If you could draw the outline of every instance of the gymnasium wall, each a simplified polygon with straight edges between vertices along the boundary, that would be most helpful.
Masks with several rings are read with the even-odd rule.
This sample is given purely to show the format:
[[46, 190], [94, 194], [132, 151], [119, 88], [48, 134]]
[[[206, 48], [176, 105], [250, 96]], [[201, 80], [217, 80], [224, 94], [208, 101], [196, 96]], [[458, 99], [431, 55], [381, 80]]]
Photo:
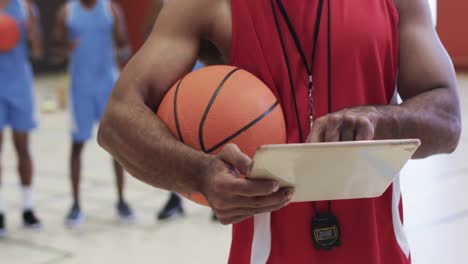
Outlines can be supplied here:
[[[441, 1], [433, 0], [428, 0], [431, 6], [433, 18], [435, 22], [437, 16], [437, 30], [443, 43], [446, 47], [454, 62], [457, 68], [462, 69], [468, 69], [468, 31], [465, 29], [468, 24], [468, 0], [445, 0]], [[37, 69], [41, 71], [47, 71], [59, 69], [63, 69], [64, 63], [55, 61], [52, 53], [50, 44], [52, 28], [56, 12], [60, 4], [66, 2], [66, 0], [34, 0], [41, 12], [41, 23], [43, 28], [46, 51], [46, 57], [42, 60], [35, 63]], [[150, 0], [117, 0], [122, 7], [128, 24], [132, 46], [135, 52], [140, 47], [143, 42], [143, 28], [144, 20], [149, 10]]]
[[437, 2], [438, 19], [437, 30], [441, 39], [448, 51], [457, 69], [462, 70], [468, 70], [468, 32], [467, 28], [468, 24], [468, 0], [442, 0]]
[[123, 10], [124, 14], [129, 30], [129, 34], [131, 41], [132, 48], [134, 52], [140, 48], [143, 42], [143, 37], [144, 33], [143, 28], [147, 14], [150, 10], [150, 6], [151, 0], [117, 0]]

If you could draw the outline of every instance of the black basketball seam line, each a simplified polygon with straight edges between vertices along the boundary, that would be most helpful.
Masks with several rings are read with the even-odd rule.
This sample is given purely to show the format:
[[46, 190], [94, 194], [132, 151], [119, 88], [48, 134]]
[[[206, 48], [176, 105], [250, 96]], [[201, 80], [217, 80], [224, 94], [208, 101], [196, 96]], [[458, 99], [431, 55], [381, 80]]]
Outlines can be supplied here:
[[236, 71], [240, 70], [240, 68], [235, 68], [235, 69], [228, 73], [223, 79], [220, 83], [210, 99], [210, 100], [203, 114], [202, 119], [199, 126], [199, 143], [202, 151], [206, 153], [206, 149], [204, 144], [203, 135], [203, 128], [207, 118], [209, 111], [211, 108], [216, 98], [220, 91], [223, 87], [225, 83]]
[[177, 109], [177, 100], [179, 89], [181, 85], [183, 78], [178, 82], [176, 89], [174, 97], [174, 115], [175, 123], [177, 131], [179, 138], [179, 139], [183, 144], [184, 142], [180, 126], [178, 118]]
[[210, 153], [217, 149], [231, 140], [244, 132], [267, 116], [270, 113], [280, 104], [277, 100], [274, 104], [258, 117], [248, 124], [233, 134], [214, 146], [207, 151], [206, 152], [206, 153]]

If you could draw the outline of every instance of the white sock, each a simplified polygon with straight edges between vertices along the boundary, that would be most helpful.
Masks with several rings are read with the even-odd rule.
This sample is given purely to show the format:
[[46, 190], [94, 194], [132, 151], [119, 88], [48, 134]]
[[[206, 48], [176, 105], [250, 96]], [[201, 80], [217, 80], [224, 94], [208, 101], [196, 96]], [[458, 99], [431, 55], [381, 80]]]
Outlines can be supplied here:
[[33, 206], [32, 197], [32, 190], [30, 186], [22, 186], [22, 207], [23, 211], [30, 210], [31, 210]]
[[0, 214], [3, 214], [5, 209], [4, 207], [4, 203], [1, 189], [0, 191]]

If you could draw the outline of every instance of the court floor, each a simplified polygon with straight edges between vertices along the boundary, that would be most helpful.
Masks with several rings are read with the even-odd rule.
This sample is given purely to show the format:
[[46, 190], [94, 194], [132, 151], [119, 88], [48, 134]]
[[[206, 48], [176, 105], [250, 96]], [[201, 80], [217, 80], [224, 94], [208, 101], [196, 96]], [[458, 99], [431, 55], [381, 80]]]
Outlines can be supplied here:
[[[40, 127], [33, 136], [33, 149], [36, 171], [35, 195], [38, 213], [45, 225], [43, 231], [28, 231], [20, 228], [19, 201], [20, 195], [15, 168], [16, 164], [9, 131], [5, 135], [5, 143], [3, 153], [3, 191], [7, 206], [7, 218], [8, 236], [0, 241], [0, 264], [78, 264], [111, 263], [115, 264], [140, 263], [170, 263], [213, 264], [226, 263], [230, 241], [230, 228], [210, 221], [210, 211], [186, 201], [187, 217], [168, 222], [157, 222], [154, 215], [168, 195], [164, 191], [153, 189], [128, 177], [127, 198], [136, 211], [138, 219], [135, 224], [119, 223], [115, 217], [115, 191], [109, 156], [94, 143], [88, 144], [84, 153], [84, 163], [82, 193], [86, 222], [79, 230], [70, 230], [64, 227], [64, 217], [70, 205], [68, 174], [69, 126], [68, 112], [59, 110], [51, 113], [40, 113]], [[466, 263], [468, 243], [468, 194], [468, 133], [465, 128], [458, 151], [452, 155], [442, 155], [419, 161], [411, 161], [405, 168], [401, 177], [404, 200], [407, 233], [412, 251], [412, 258], [414, 264]], [[64, 89], [66, 83], [62, 77], [39, 77], [36, 88], [40, 108], [44, 101], [57, 98], [57, 91]], [[458, 75], [464, 114], [468, 112], [468, 75]]]

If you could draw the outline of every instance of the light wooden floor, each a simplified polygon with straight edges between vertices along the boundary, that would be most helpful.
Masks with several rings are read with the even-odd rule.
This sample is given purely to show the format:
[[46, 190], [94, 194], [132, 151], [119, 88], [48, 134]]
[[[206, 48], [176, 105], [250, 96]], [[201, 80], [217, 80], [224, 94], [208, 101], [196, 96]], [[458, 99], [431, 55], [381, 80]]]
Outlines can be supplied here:
[[[166, 198], [166, 192], [153, 189], [132, 179], [128, 180], [128, 199], [136, 210], [138, 222], [132, 225], [119, 223], [115, 220], [115, 195], [109, 157], [94, 143], [89, 144], [85, 150], [83, 193], [86, 222], [80, 230], [67, 230], [63, 224], [65, 214], [70, 204], [67, 170], [69, 145], [68, 124], [68, 113], [60, 112], [40, 115], [41, 126], [33, 136], [33, 150], [36, 162], [36, 184], [35, 193], [38, 211], [45, 224], [45, 230], [38, 232], [24, 231], [19, 224], [19, 194], [16, 174], [14, 153], [7, 132], [3, 154], [3, 191], [7, 202], [8, 237], [0, 241], [0, 264], [85, 264], [169, 263], [214, 264], [225, 263], [229, 248], [230, 228], [210, 222], [210, 213], [208, 209], [187, 203], [188, 217], [167, 223], [155, 222], [155, 212]], [[468, 178], [468, 133], [465, 128], [459, 149], [452, 156], [443, 155], [420, 161], [411, 161], [404, 170], [402, 177], [407, 233], [411, 244], [413, 264], [467, 263], [468, 251]], [[38, 82], [38, 99], [41, 103], [65, 85], [61, 77], [40, 78]], [[468, 75], [459, 75], [459, 81], [464, 113], [468, 113]]]

